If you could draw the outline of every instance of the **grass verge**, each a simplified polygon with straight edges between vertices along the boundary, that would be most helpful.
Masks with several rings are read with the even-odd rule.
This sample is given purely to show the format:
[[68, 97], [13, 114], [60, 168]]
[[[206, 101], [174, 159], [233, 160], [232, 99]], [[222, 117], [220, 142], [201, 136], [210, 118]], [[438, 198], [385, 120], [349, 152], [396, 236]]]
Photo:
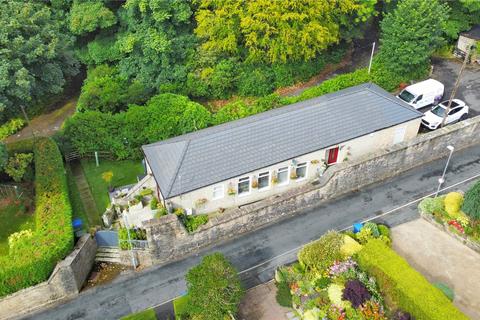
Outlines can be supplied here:
[[121, 320], [157, 320], [157, 318], [154, 310], [152, 309], [149, 309], [136, 313], [131, 314], [121, 318]]

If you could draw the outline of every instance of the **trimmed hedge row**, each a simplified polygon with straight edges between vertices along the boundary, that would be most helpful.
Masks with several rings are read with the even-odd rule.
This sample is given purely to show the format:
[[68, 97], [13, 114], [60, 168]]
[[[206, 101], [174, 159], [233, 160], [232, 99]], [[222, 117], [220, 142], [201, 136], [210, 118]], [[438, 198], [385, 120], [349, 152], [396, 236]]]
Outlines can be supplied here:
[[36, 228], [33, 236], [29, 238], [21, 238], [12, 250], [10, 250], [9, 255], [0, 257], [0, 296], [4, 296], [19, 290], [39, 283], [48, 279], [57, 262], [70, 253], [73, 247], [73, 231], [71, 223], [72, 211], [69, 199], [65, 170], [60, 152], [54, 141], [48, 138], [42, 138], [37, 141], [34, 147], [35, 165], [35, 184], [36, 200], [35, 218]]
[[376, 278], [380, 288], [391, 300], [386, 302], [391, 304], [395, 308], [399, 308], [408, 312], [418, 320], [441, 320], [446, 319], [453, 320], [468, 319], [464, 314], [460, 312], [440, 290], [429, 283], [420, 273], [415, 270], [401, 257], [379, 240], [373, 239], [366, 244], [358, 254], [357, 260], [360, 267]]

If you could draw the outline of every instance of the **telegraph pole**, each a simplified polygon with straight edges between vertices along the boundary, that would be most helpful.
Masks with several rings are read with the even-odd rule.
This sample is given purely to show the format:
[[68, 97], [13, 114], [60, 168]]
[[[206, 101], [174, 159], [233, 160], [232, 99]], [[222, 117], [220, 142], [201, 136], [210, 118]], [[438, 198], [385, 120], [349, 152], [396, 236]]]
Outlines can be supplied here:
[[451, 105], [458, 88], [460, 83], [460, 79], [463, 72], [465, 68], [470, 55], [470, 52], [473, 46], [470, 46], [467, 50], [466, 54], [459, 73], [456, 80], [453, 90], [450, 96], [448, 104], [446, 109], [441, 123], [439, 127], [443, 127], [445, 124], [446, 119], [451, 109]]

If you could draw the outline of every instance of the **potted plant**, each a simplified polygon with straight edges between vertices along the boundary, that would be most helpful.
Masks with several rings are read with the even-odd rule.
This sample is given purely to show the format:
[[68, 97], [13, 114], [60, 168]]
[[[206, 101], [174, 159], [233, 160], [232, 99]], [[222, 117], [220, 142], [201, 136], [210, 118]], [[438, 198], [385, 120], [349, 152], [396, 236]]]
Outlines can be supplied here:
[[290, 173], [290, 179], [294, 180], [298, 178], [297, 174], [296, 173], [296, 169], [294, 168], [293, 167]]
[[253, 176], [252, 179], [252, 188], [258, 188], [258, 180], [256, 176]]
[[230, 182], [227, 189], [227, 194], [231, 196], [233, 196], [237, 193], [236, 192], [235, 188], [234, 188], [232, 183]]
[[201, 207], [207, 203], [207, 199], [205, 198], [199, 198], [201, 199], [197, 199], [195, 202], [195, 207], [197, 207], [197, 208]]
[[277, 184], [278, 182], [278, 177], [277, 172], [275, 169], [272, 173], [272, 175], [271, 180], [272, 184]]

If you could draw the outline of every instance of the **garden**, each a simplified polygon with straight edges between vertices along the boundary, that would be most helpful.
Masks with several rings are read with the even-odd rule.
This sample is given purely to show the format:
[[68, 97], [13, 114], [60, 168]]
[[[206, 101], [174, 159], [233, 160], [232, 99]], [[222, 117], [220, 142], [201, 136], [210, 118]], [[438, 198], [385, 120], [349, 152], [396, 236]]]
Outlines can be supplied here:
[[420, 202], [418, 207], [421, 214], [426, 218], [442, 227], [448, 232], [462, 238], [466, 241], [472, 243], [474, 249], [480, 252], [480, 179], [464, 193], [461, 191], [453, 192], [440, 196], [432, 198], [425, 198]]
[[[34, 145], [25, 146], [21, 148], [33, 150], [33, 156], [35, 180], [35, 193], [34, 228], [15, 233], [9, 237], [9, 246], [8, 255], [0, 256], [0, 297], [27, 287], [34, 285], [46, 280], [54, 268], [57, 262], [69, 254], [73, 246], [72, 212], [63, 162], [59, 149], [53, 140], [46, 138], [39, 138]], [[8, 150], [12, 153], [13, 149]]]
[[389, 227], [368, 222], [364, 224], [361, 229], [356, 232], [339, 233], [335, 231], [328, 232], [318, 240], [303, 247], [298, 254], [298, 262], [291, 265], [278, 268], [275, 274], [277, 289], [277, 301], [280, 305], [292, 308], [298, 317], [305, 320], [330, 319], [373, 319], [377, 320], [386, 319], [429, 319], [468, 319], [451, 302], [445, 293], [431, 284], [390, 248], [391, 240]]

